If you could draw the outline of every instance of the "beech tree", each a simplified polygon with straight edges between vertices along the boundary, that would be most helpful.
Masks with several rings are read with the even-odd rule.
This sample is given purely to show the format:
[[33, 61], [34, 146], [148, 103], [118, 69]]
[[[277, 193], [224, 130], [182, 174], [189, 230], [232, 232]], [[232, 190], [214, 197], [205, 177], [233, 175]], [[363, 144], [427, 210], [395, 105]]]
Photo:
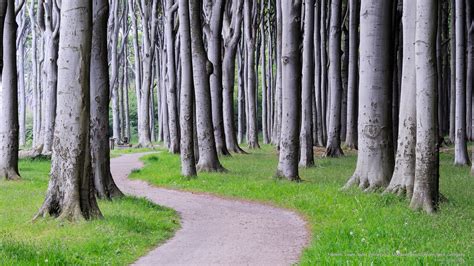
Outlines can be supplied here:
[[394, 162], [391, 119], [391, 100], [392, 90], [390, 60], [391, 48], [390, 41], [393, 1], [361, 0], [360, 35], [360, 81], [359, 86], [360, 90], [359, 99], [359, 151], [356, 170], [345, 186], [347, 188], [356, 184], [367, 192], [388, 186], [393, 172]]
[[435, 1], [427, 0], [416, 0], [416, 37], [415, 41], [416, 89], [416, 119], [417, 123], [416, 144], [416, 158], [415, 179], [413, 193], [410, 206], [415, 210], [422, 209], [430, 214], [436, 210], [439, 199], [439, 162], [437, 116], [437, 89], [436, 48], [438, 5]]
[[417, 127], [416, 112], [416, 89], [415, 60], [415, 47], [416, 25], [411, 22], [416, 21], [417, 15], [416, 9], [417, 5], [417, 1], [405, 0], [403, 4], [403, 69], [401, 97], [400, 104], [400, 118], [398, 142], [398, 146], [396, 155], [395, 170], [390, 184], [386, 191], [401, 194], [407, 194], [408, 198], [412, 196], [415, 174], [415, 152]]
[[110, 93], [107, 45], [107, 22], [108, 18], [109, 4], [107, 0], [93, 0], [93, 6], [92, 10], [93, 18], [92, 46], [90, 74], [90, 143], [91, 155], [92, 173], [95, 190], [99, 198], [108, 199], [119, 197], [123, 195], [113, 180], [110, 168], [110, 151], [108, 134], [109, 130], [109, 101]]
[[300, 121], [301, 85], [301, 73], [302, 69], [301, 56], [299, 45], [302, 37], [301, 32], [301, 22], [302, 2], [298, 0], [296, 1], [287, 1], [283, 0], [281, 3], [282, 15], [282, 52], [281, 56], [282, 76], [282, 127], [279, 160], [276, 176], [294, 181], [300, 181], [298, 169]]
[[225, 170], [220, 163], [217, 155], [212, 120], [212, 114], [210, 88], [210, 82], [209, 78], [212, 73], [212, 63], [208, 60], [204, 45], [202, 38], [201, 15], [202, 1], [193, 1], [190, 4], [191, 40], [194, 84], [195, 90], [196, 112], [197, 134], [199, 153], [199, 158], [197, 166], [198, 171], [210, 172], [221, 171]]
[[190, 23], [189, 12], [189, 2], [186, 0], [179, 0], [179, 8], [178, 12], [180, 24], [180, 39], [181, 43], [180, 47], [182, 72], [182, 76], [180, 102], [180, 129], [181, 141], [180, 145], [181, 161], [182, 175], [189, 177], [196, 176], [196, 165], [194, 151], [194, 107], [193, 102], [194, 98], [193, 75], [191, 48]]
[[92, 28], [92, 1], [86, 0], [79, 0], [75, 1], [63, 1], [61, 7], [61, 20], [58, 65], [58, 101], [50, 180], [45, 201], [34, 219], [50, 215], [51, 216], [72, 221], [102, 217], [97, 204], [91, 175], [91, 167], [89, 137], [90, 110], [89, 105], [90, 71]]
[[5, 178], [8, 180], [15, 180], [20, 178], [18, 168], [19, 133], [18, 110], [18, 87], [16, 49], [16, 38], [17, 26], [15, 18], [15, 0], [2, 0], [0, 3], [0, 22], [2, 41], [2, 45], [0, 46], [1, 54], [0, 68], [1, 72], [0, 77], [0, 114], [2, 118], [0, 121], [0, 179]]

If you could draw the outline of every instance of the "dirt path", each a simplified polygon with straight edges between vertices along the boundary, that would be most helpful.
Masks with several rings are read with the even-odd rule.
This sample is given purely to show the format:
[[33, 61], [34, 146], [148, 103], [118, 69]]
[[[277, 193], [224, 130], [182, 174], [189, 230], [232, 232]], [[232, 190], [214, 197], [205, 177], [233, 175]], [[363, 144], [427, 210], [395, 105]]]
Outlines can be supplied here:
[[137, 261], [136, 265], [290, 265], [298, 262], [300, 256], [309, 238], [305, 221], [292, 212], [260, 204], [228, 200], [208, 195], [196, 194], [153, 187], [142, 181], [131, 181], [127, 177], [133, 169], [140, 169], [143, 165], [138, 159], [145, 154], [132, 154], [112, 159], [111, 163], [113, 175], [118, 185], [125, 193], [140, 197], [146, 197], [157, 204], [174, 209], [180, 214], [182, 227], [173, 238]]

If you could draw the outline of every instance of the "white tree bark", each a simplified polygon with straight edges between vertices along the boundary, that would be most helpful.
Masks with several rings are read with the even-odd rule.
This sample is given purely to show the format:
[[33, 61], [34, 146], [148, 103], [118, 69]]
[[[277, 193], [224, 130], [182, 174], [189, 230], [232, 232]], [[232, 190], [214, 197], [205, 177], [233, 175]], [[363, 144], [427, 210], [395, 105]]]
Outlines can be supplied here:
[[392, 73], [390, 65], [391, 49], [391, 27], [393, 2], [389, 0], [385, 1], [373, 0], [362, 0], [361, 5], [360, 32], [360, 81], [359, 86], [360, 90], [359, 111], [359, 153], [355, 173], [349, 180], [345, 188], [357, 185], [362, 189], [370, 191], [387, 186], [393, 173], [394, 159], [391, 119], [391, 105], [392, 85], [391, 81]]
[[61, 21], [58, 66], [58, 102], [51, 171], [51, 177], [45, 201], [35, 218], [51, 215], [51, 216], [73, 221], [85, 219], [92, 219], [101, 216], [93, 190], [93, 186], [90, 172], [91, 168], [90, 159], [89, 134], [90, 112], [89, 107], [90, 69], [92, 26], [92, 1], [86, 0], [62, 1], [61, 12]]
[[299, 145], [301, 101], [301, 82], [302, 68], [300, 48], [299, 46], [302, 38], [301, 31], [301, 26], [302, 2], [298, 0], [294, 1], [286, 0], [282, 0], [282, 57], [278, 60], [281, 60], [282, 70], [282, 127], [279, 160], [276, 177], [281, 178], [285, 178], [294, 181], [300, 181], [298, 170]]
[[416, 210], [423, 210], [429, 213], [435, 212], [439, 198], [439, 161], [438, 138], [437, 111], [437, 81], [436, 58], [436, 37], [437, 27], [438, 5], [436, 1], [428, 0], [416, 0], [416, 35], [415, 50], [416, 80], [416, 118], [417, 122], [416, 145], [416, 164], [415, 179], [413, 195], [410, 206]]
[[411, 200], [415, 175], [415, 152], [417, 127], [416, 122], [416, 81], [415, 56], [416, 26], [413, 22], [417, 20], [417, 5], [416, 1], [408, 0], [404, 0], [403, 7], [403, 58], [402, 85], [400, 105], [400, 116], [398, 145], [395, 166], [395, 170], [390, 184], [386, 191], [387, 192], [395, 193], [401, 195], [406, 193], [407, 197]]

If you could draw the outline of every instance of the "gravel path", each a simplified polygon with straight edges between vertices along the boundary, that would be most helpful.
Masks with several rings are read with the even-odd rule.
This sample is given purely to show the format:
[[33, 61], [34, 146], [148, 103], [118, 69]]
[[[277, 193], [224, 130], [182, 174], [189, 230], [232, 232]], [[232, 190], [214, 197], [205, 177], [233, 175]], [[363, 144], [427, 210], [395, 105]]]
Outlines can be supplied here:
[[142, 181], [132, 181], [127, 178], [133, 169], [144, 167], [139, 158], [145, 154], [129, 154], [111, 160], [112, 173], [120, 189], [127, 194], [146, 198], [157, 204], [171, 208], [177, 211], [180, 215], [182, 228], [169, 241], [153, 250], [147, 255], [139, 259], [135, 264], [140, 265], [289, 265], [297, 263], [309, 237], [305, 221], [293, 212], [261, 204], [230, 200], [208, 195], [177, 191], [153, 187]]

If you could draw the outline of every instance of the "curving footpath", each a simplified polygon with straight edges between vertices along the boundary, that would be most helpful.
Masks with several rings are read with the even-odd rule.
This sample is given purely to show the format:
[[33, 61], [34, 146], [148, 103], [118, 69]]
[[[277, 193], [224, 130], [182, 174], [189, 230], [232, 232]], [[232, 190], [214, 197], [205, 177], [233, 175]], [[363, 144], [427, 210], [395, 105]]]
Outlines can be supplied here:
[[138, 265], [291, 265], [298, 262], [304, 248], [308, 242], [309, 234], [306, 227], [306, 223], [301, 217], [290, 211], [256, 203], [230, 200], [208, 195], [164, 189], [151, 186], [145, 182], [128, 180], [128, 176], [132, 170], [141, 168], [144, 164], [138, 159], [147, 154], [129, 154], [111, 160], [112, 173], [117, 184], [124, 193], [139, 197], [144, 197], [157, 204], [171, 208], [177, 211], [181, 218], [181, 228], [174, 237], [134, 263]]

